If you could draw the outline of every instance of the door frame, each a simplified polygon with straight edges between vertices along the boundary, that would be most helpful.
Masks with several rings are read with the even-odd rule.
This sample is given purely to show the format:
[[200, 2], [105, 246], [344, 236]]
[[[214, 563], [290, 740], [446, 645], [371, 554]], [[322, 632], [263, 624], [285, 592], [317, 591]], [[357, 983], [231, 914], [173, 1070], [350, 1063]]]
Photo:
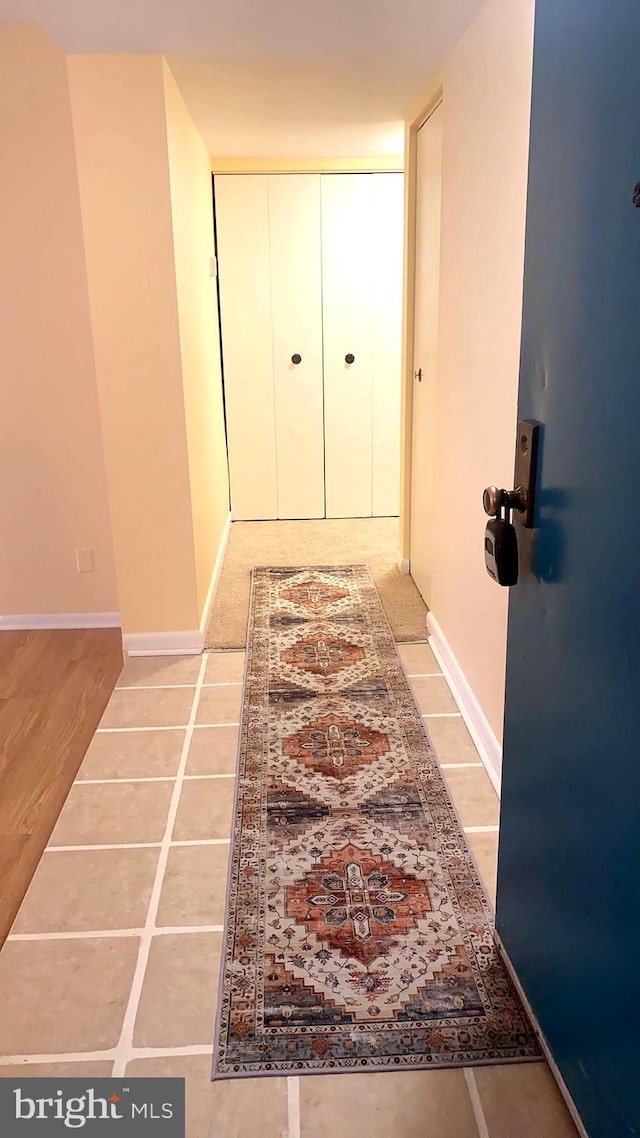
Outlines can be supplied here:
[[416, 276], [417, 174], [417, 138], [419, 130], [444, 99], [443, 84], [439, 82], [430, 97], [423, 103], [405, 131], [405, 215], [401, 393], [401, 442], [399, 546], [397, 560], [399, 570], [407, 575], [410, 571], [411, 505], [414, 349]]

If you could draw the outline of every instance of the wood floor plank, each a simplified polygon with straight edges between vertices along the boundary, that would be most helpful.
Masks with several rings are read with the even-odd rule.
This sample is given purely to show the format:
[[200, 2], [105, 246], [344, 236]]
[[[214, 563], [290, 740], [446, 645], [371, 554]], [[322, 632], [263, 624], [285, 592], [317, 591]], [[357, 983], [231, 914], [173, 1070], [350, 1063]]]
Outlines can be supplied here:
[[6, 937], [123, 666], [122, 642], [120, 629], [90, 629], [84, 630], [0, 631], [0, 946]]

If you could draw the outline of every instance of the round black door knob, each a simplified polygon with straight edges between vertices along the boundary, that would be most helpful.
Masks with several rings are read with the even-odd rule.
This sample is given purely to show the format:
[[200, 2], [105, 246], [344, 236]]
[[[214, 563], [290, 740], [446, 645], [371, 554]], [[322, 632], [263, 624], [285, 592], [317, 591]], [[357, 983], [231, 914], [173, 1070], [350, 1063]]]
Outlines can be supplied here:
[[291, 362], [295, 365], [297, 365], [301, 363], [302, 359], [301, 355], [298, 353], [294, 353], [291, 358]]
[[345, 362], [350, 365], [354, 363], [355, 359], [355, 355], [351, 353], [347, 353], [345, 357]]

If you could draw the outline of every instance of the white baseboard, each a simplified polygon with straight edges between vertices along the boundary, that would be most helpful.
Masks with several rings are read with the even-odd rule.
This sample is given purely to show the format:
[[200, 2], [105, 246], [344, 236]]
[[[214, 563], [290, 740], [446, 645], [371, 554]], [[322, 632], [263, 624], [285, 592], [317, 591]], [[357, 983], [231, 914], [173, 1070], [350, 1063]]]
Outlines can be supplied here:
[[229, 512], [222, 534], [212, 574], [208, 592], [201, 618], [200, 629], [204, 643], [212, 609], [226, 552], [231, 529], [232, 516]]
[[90, 612], [85, 613], [21, 614], [0, 616], [0, 630], [54, 630], [73, 629], [118, 628], [122, 625], [119, 612]]
[[399, 571], [402, 575], [409, 575], [410, 571], [410, 560], [407, 558], [403, 558], [400, 552], [397, 555], [396, 563]]
[[192, 655], [202, 653], [204, 645], [203, 637], [198, 629], [188, 631], [171, 631], [155, 633], [142, 633], [124, 634], [123, 639], [124, 650], [131, 656], [180, 655]]
[[444, 676], [494, 787], [500, 795], [502, 756], [501, 747], [460, 665], [433, 614], [429, 612], [427, 616], [427, 627], [429, 634], [429, 643], [440, 665]]
[[549, 1066], [554, 1079], [572, 1117], [581, 1138], [589, 1138], [583, 1122], [551, 1051], [547, 1041], [503, 943], [499, 933], [494, 929], [493, 936], [497, 949], [524, 1007]]
[[131, 656], [180, 655], [195, 655], [203, 652], [209, 619], [219, 581], [230, 532], [231, 522], [231, 514], [229, 514], [223, 530], [201, 619], [200, 628], [195, 630], [151, 633], [128, 633], [123, 636], [124, 649]]

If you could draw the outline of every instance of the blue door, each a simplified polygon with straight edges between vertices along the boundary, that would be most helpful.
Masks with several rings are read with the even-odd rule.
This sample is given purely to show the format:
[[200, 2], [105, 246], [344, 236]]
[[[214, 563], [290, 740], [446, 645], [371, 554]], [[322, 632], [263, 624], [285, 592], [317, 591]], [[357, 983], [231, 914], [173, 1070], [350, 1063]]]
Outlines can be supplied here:
[[496, 927], [591, 1138], [619, 1138], [640, 1134], [640, 207], [640, 109], [640, 0], [537, 0], [536, 16], [519, 415], [542, 423], [535, 531], [519, 531], [522, 577], [510, 595], [502, 807]]

